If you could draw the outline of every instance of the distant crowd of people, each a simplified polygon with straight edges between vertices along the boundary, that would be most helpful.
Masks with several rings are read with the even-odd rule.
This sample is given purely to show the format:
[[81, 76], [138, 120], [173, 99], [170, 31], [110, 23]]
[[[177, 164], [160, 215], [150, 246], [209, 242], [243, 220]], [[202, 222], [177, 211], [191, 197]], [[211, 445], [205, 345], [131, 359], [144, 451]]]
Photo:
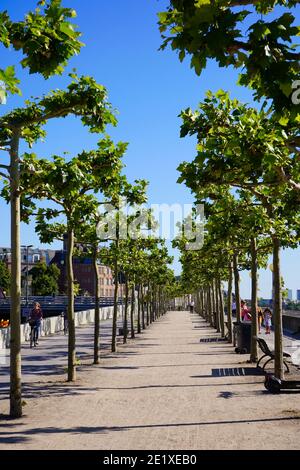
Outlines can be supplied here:
[[[266, 330], [265, 333], [270, 335], [272, 323], [272, 313], [270, 309], [271, 308], [266, 307], [263, 311], [261, 307], [257, 307], [258, 329], [260, 334], [261, 332], [261, 327], [264, 326]], [[242, 300], [241, 303], [241, 317], [242, 321], [247, 322], [251, 321], [251, 310], [247, 305], [246, 301]], [[233, 315], [236, 315], [236, 304], [237, 303], [233, 302], [232, 307], [232, 311]]]
[[[263, 309], [260, 307], [258, 307], [257, 310], [258, 326], [258, 330], [260, 334], [262, 326], [265, 326], [265, 334], [270, 334], [271, 330], [272, 322], [272, 313], [269, 307]], [[250, 322], [252, 318], [251, 315], [251, 308], [248, 307], [246, 301], [242, 299], [241, 304], [241, 320], [244, 322]], [[233, 299], [232, 304], [232, 313], [235, 318], [236, 315], [236, 303]], [[188, 305], [189, 305], [189, 309], [192, 314], [194, 311], [194, 305], [195, 305], [193, 300], [191, 300]]]

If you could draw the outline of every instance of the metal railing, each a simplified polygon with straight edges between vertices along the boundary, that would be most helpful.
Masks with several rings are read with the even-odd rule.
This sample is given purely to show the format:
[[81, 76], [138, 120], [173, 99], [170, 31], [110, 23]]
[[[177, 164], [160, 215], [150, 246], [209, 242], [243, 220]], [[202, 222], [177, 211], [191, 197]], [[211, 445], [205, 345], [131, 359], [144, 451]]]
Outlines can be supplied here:
[[[44, 307], [48, 305], [53, 306], [68, 305], [68, 297], [64, 295], [60, 295], [56, 296], [28, 296], [28, 305], [33, 305], [34, 302], [38, 302]], [[91, 306], [95, 305], [95, 297], [83, 296], [76, 296], [74, 300], [75, 300], [75, 305]], [[100, 297], [100, 305], [109, 305], [107, 304], [113, 305], [114, 300], [113, 297]], [[0, 299], [0, 306], [9, 306], [11, 302], [10, 297], [4, 299]], [[22, 305], [26, 305], [26, 297], [22, 297], [21, 302]], [[118, 301], [120, 303], [122, 302], [122, 298], [119, 298]]]

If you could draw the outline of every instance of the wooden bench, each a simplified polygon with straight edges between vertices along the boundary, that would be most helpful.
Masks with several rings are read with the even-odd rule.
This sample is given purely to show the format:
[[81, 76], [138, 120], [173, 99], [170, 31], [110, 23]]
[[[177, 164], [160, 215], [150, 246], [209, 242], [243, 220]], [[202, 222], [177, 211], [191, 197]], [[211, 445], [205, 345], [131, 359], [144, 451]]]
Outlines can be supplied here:
[[[259, 346], [259, 347], [263, 353], [263, 356], [259, 359], [257, 363], [257, 367], [260, 367], [260, 362], [267, 357], [269, 358], [264, 364], [262, 368], [264, 371], [266, 366], [270, 361], [271, 361], [275, 359], [275, 352], [270, 350], [267, 343], [266, 342], [263, 338], [261, 338], [254, 336], [256, 337], [254, 337], [257, 342]], [[289, 367], [285, 359], [283, 359], [283, 362], [286, 368], [287, 372], [290, 372]], [[291, 355], [285, 352], [283, 352], [283, 358], [286, 358], [291, 357]]]

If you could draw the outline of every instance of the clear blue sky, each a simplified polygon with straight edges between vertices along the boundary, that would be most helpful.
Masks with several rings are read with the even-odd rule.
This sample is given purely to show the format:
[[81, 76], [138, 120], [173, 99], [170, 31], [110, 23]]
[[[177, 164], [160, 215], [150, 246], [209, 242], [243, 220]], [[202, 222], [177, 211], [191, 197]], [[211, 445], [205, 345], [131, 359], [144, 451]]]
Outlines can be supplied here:
[[[193, 199], [185, 185], [175, 184], [178, 177], [177, 166], [182, 160], [192, 160], [195, 154], [195, 139], [179, 139], [180, 121], [178, 117], [180, 110], [189, 106], [193, 108], [202, 100], [207, 89], [215, 91], [221, 88], [231, 91], [232, 95], [243, 101], [252, 102], [250, 91], [235, 85], [237, 78], [236, 71], [218, 68], [214, 62], [210, 62], [206, 70], [199, 79], [190, 68], [187, 60], [182, 65], [172, 51], [157, 52], [161, 42], [158, 30], [156, 13], [164, 9], [168, 2], [164, 0], [90, 0], [85, 2], [81, 0], [64, 0], [64, 5], [76, 9], [78, 15], [76, 22], [83, 34], [82, 40], [86, 45], [79, 56], [71, 59], [67, 71], [76, 67], [79, 74], [90, 74], [108, 88], [110, 101], [119, 110], [119, 124], [117, 128], [108, 130], [114, 139], [126, 141], [130, 144], [125, 160], [128, 179], [143, 178], [149, 180], [149, 199], [151, 203], [191, 203]], [[32, 149], [42, 157], [69, 151], [72, 156], [85, 148], [92, 148], [97, 138], [88, 134], [76, 120], [70, 118], [54, 122], [47, 126], [48, 140]], [[63, 88], [69, 80], [66, 76], [53, 78], [45, 82], [42, 78], [30, 75], [18, 68], [17, 72], [22, 81], [23, 96], [10, 98], [6, 106], [0, 108], [1, 114], [7, 112], [10, 107], [21, 106], [27, 97], [40, 95], [54, 88]], [[282, 267], [286, 286], [295, 290], [300, 287], [299, 265], [300, 261], [300, 250], [287, 250], [282, 256]], [[20, 19], [27, 10], [35, 8], [36, 0], [1, 0], [1, 10], [6, 8], [14, 19]], [[9, 246], [9, 209], [1, 199], [0, 204], [1, 227], [0, 246]], [[269, 298], [271, 290], [271, 271], [260, 273], [260, 296]], [[22, 243], [41, 246], [32, 226], [22, 226]], [[13, 64], [20, 55], [0, 47], [1, 67]], [[250, 297], [250, 276], [245, 272], [241, 288], [243, 297]], [[175, 261], [175, 269], [178, 273], [181, 267]], [[55, 243], [54, 248], [60, 248], [60, 243]]]

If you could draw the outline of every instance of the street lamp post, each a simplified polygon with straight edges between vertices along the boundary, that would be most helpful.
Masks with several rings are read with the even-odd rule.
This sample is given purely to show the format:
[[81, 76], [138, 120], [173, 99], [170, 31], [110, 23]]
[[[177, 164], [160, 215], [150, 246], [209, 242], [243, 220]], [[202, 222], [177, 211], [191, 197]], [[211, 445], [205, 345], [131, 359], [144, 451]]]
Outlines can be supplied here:
[[21, 245], [23, 246], [21, 247], [26, 249], [26, 279], [25, 290], [26, 304], [26, 308], [28, 305], [28, 286], [29, 268], [29, 248], [31, 248], [34, 246], [32, 245]]

